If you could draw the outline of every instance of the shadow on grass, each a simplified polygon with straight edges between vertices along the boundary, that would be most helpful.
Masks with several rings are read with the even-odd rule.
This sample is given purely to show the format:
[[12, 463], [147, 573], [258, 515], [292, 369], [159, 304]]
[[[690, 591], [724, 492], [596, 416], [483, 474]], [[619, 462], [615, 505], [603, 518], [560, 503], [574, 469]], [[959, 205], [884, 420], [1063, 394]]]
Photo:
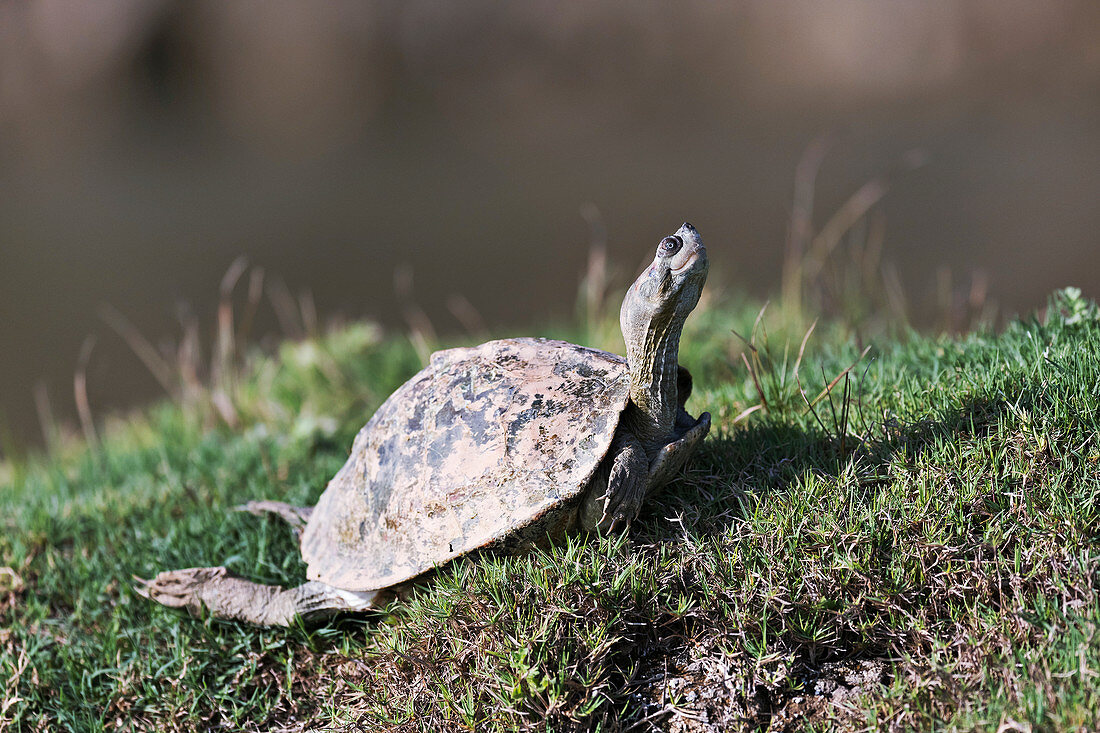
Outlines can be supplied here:
[[[871, 610], [865, 595], [891, 596], [890, 571], [906, 561], [899, 534], [872, 533], [866, 582], [830, 598], [812, 598], [813, 594], [780, 585], [767, 590], [751, 629], [721, 629], [717, 645], [713, 638], [721, 614], [703, 612], [693, 615], [665, 612], [618, 651], [624, 669], [640, 659], [633, 674], [623, 677], [622, 684], [646, 700], [635, 719], [672, 714], [671, 694], [698, 701], [712, 724], [798, 730], [805, 722], [861, 724], [851, 705], [834, 704], [849, 695], [874, 695], [892, 682], [900, 644], [885, 615], [905, 611], [902, 601], [928, 602], [923, 588]], [[991, 436], [1011, 408], [1005, 399], [972, 398], [938, 418], [911, 422], [885, 421], [862, 436], [829, 434], [819, 428], [761, 421], [731, 436], [719, 436], [707, 441], [691, 468], [678, 483], [643, 512], [644, 529], [637, 540], [657, 545], [683, 543], [685, 539], [705, 545], [744, 536], [737, 527], [752, 524], [754, 511], [767, 513], [767, 502], [794, 502], [791, 524], [776, 523], [776, 532], [799, 531], [804, 521], [814, 525], [816, 511], [863, 515], [892, 484], [891, 470], [900, 464], [910, 469], [932, 457], [947, 443]], [[823, 489], [843, 490], [848, 504], [827, 508], [813, 503]], [[722, 650], [733, 638], [745, 652], [755, 637], [763, 640], [753, 654], [728, 655]], [[868, 625], [833, 623], [846, 614], [863, 617]], [[819, 486], [809, 499], [797, 489], [810, 479]], [[928, 652], [927, 640], [915, 640], [905, 653]], [[804, 543], [806, 554], [823, 550], [816, 540]], [[768, 548], [767, 538], [750, 537], [750, 541]], [[686, 586], [707, 580], [676, 578]], [[981, 526], [967, 528], [980, 542]], [[846, 585], [829, 580], [822, 585], [843, 589]], [[743, 684], [730, 699], [730, 685]], [[791, 562], [788, 556], [776, 558], [776, 563]], [[708, 653], [699, 653], [708, 643], [714, 645]]]
[[[784, 423], [758, 422], [736, 433], [709, 438], [679, 482], [642, 510], [652, 535], [646, 539], [660, 541], [681, 536], [687, 520], [663, 523], [658, 517], [672, 515], [690, 518], [695, 534], [713, 534], [727, 531], [735, 521], [743, 519], [747, 500], [766, 501], [791, 489], [810, 475], [833, 483], [850, 474], [867, 490], [863, 498], [870, 502], [889, 479], [886, 470], [900, 460], [909, 465], [916, 463], [930, 451], [947, 442], [988, 436], [1010, 409], [1005, 399], [974, 398], [942, 417], [904, 423], [894, 418], [874, 425], [860, 435], [827, 433], [816, 426], [810, 428]], [[1025, 408], [1034, 407], [1029, 400]]]

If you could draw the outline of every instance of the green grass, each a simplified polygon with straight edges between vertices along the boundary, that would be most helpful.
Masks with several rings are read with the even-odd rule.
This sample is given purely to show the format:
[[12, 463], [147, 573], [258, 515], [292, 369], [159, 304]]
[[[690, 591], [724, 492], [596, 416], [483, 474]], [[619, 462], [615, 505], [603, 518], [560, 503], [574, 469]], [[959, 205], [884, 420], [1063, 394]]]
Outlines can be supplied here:
[[[358, 325], [251, 359], [229, 391], [236, 425], [227, 428], [203, 399], [163, 405], [109, 427], [99, 447], [68, 446], [53, 457], [5, 466], [0, 495], [0, 643], [0, 730], [108, 729], [569, 730], [1095, 730], [1100, 728], [1100, 325], [1096, 307], [1069, 291], [1057, 295], [1048, 316], [956, 338], [882, 333], [850, 375], [809, 412], [797, 385], [811, 398], [858, 357], [864, 343], [840, 322], [821, 322], [797, 360], [806, 324], [766, 313], [755, 338], [760, 370], [755, 383], [741, 362], [739, 333], [752, 333], [756, 306], [713, 301], [689, 323], [680, 358], [697, 376], [691, 411], [711, 410], [716, 427], [688, 472], [646, 508], [627, 536], [577, 536], [518, 557], [478, 555], [460, 559], [379, 615], [341, 618], [319, 627], [272, 630], [191, 617], [138, 598], [129, 579], [172, 568], [221, 564], [258, 581], [290, 585], [305, 578], [292, 536], [281, 524], [228, 510], [256, 497], [311, 504], [342, 463], [354, 433], [387, 394], [418, 368], [418, 356], [407, 342]], [[764, 394], [769, 406], [734, 422]], [[614, 330], [601, 323], [596, 332], [613, 348]]]

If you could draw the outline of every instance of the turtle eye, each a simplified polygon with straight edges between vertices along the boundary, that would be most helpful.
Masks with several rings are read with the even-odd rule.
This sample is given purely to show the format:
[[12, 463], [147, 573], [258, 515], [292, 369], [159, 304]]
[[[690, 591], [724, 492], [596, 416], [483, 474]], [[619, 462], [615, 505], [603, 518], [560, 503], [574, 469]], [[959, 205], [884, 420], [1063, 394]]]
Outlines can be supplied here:
[[678, 252], [683, 247], [683, 241], [678, 235], [672, 235], [661, 240], [658, 247], [658, 254], [662, 256], [671, 256]]

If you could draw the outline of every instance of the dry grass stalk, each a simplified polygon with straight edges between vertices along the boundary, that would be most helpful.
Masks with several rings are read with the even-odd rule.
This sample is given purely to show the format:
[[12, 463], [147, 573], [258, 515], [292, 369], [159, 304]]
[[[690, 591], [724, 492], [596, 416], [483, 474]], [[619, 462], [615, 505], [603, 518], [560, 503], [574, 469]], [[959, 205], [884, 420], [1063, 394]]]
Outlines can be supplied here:
[[175, 362], [184, 408], [192, 407], [199, 402], [204, 391], [201, 374], [202, 352], [198, 319], [189, 309], [181, 307], [178, 316], [182, 330], [182, 336], [178, 347], [175, 351]]
[[246, 306], [238, 328], [238, 341], [245, 344], [249, 343], [252, 326], [262, 298], [265, 272], [263, 268], [257, 266], [250, 271]]
[[[811, 411], [820, 401], [823, 398], [830, 394], [832, 390], [842, 378], [846, 377], [870, 351], [871, 346], [866, 346], [857, 359], [830, 381], [816, 397], [811, 401], [806, 398], [806, 394], [799, 383], [800, 392], [808, 407]], [[797, 368], [795, 374], [797, 380]]]
[[211, 368], [211, 402], [223, 421], [231, 427], [239, 426], [239, 417], [233, 403], [231, 396], [235, 392], [237, 347], [234, 316], [233, 295], [237, 283], [247, 268], [247, 259], [241, 255], [232, 262], [221, 280], [219, 291], [220, 295], [217, 320], [217, 343], [214, 361]]
[[238, 281], [247, 269], [247, 257], [241, 256], [233, 261], [222, 278], [219, 289], [217, 352], [217, 359], [216, 366], [219, 371], [218, 376], [224, 379], [231, 379], [231, 364], [235, 356], [236, 346], [234, 326], [233, 293]]
[[[796, 169], [794, 195], [781, 286], [784, 308], [793, 315], [802, 314], [809, 292], [819, 291], [819, 299], [830, 298], [839, 304], [854, 299], [872, 304], [882, 300], [875, 308], [887, 308], [893, 315], [904, 317], [906, 310], [896, 274], [882, 265], [882, 247], [885, 229], [885, 217], [872, 212], [889, 190], [891, 179], [899, 173], [913, 170], [925, 164], [925, 156], [919, 151], [910, 151], [901, 156], [893, 170], [873, 178], [862, 185], [833, 213], [815, 234], [813, 224], [813, 215], [816, 181], [825, 155], [832, 141], [832, 136], [825, 135], [814, 140], [806, 149]], [[845, 239], [853, 240], [850, 263], [844, 275], [831, 285], [826, 280], [827, 264]], [[852, 273], [857, 276], [858, 282], [851, 282]]]
[[47, 452], [51, 453], [55, 450], [60, 433], [56, 417], [53, 411], [47, 387], [44, 381], [37, 381], [34, 388], [34, 398], [37, 415]]
[[[177, 315], [182, 330], [178, 345], [166, 344], [159, 350], [125, 317], [111, 306], [100, 308], [100, 316], [117, 333], [170, 396], [188, 411], [208, 409], [210, 415], [232, 427], [239, 426], [241, 421], [237, 405], [237, 381], [244, 357], [243, 344], [247, 343], [265, 291], [265, 271], [260, 267], [249, 269], [247, 259], [242, 256], [231, 262], [219, 284], [219, 302], [216, 319], [215, 342], [208, 362], [204, 360], [200, 324], [193, 312], [185, 305], [180, 306]], [[296, 302], [281, 280], [272, 280], [267, 289], [271, 306], [286, 336], [316, 331], [317, 317], [311, 296], [306, 292]], [[246, 274], [248, 286], [243, 314], [238, 321], [234, 300], [237, 287]], [[82, 425], [88, 425], [88, 418], [82, 414]]]
[[99, 310], [100, 317], [119, 335], [167, 393], [174, 397], [178, 395], [178, 384], [172, 366], [142, 334], [120, 313], [110, 305], [102, 305]]
[[438, 340], [436, 332], [428, 316], [415, 302], [412, 297], [413, 285], [413, 272], [411, 266], [405, 264], [396, 268], [394, 272], [394, 289], [402, 308], [402, 313], [407, 325], [410, 339], [423, 365], [427, 365], [430, 360], [430, 356]]
[[320, 333], [319, 320], [313, 295], [311, 290], [305, 289], [299, 294], [298, 301], [299, 311], [301, 315], [301, 319], [307, 336], [311, 337], [315, 337]]
[[88, 398], [87, 387], [87, 367], [96, 342], [96, 336], [90, 335], [85, 338], [78, 356], [77, 365], [74, 375], [74, 397], [81, 425], [85, 439], [89, 446], [98, 447], [98, 438]]
[[607, 245], [608, 241], [606, 225], [598, 208], [591, 202], [581, 207], [580, 213], [589, 227], [589, 248], [586, 266], [579, 289], [583, 311], [583, 325], [590, 337], [595, 334], [606, 321], [607, 303], [610, 286], [610, 276], [608, 264]]
[[462, 326], [470, 337], [478, 341], [483, 341], [488, 338], [489, 330], [484, 319], [480, 313], [466, 297], [457, 293], [451, 295], [447, 301], [447, 307], [449, 311]]
[[294, 299], [282, 278], [270, 278], [269, 286], [267, 290], [269, 301], [273, 309], [282, 332], [289, 338], [297, 340], [305, 336], [304, 328]]
[[808, 145], [796, 167], [794, 192], [786, 255], [784, 260], [781, 289], [784, 306], [792, 313], [802, 312], [802, 290], [804, 278], [802, 272], [803, 260], [813, 238], [813, 224], [812, 219], [816, 178], [832, 140], [831, 135], [820, 135]]
[[13, 671], [5, 686], [3, 698], [0, 702], [0, 731], [6, 731], [11, 723], [7, 713], [16, 705], [24, 701], [14, 694], [20, 679], [29, 665], [29, 657], [24, 649], [20, 647]]

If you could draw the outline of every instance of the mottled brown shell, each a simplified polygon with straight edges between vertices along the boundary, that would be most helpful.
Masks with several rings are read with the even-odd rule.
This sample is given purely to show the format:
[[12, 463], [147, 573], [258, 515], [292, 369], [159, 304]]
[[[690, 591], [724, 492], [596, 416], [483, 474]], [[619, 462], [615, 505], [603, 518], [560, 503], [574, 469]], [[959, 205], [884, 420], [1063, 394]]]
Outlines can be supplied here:
[[499, 540], [534, 523], [582, 491], [608, 449], [628, 398], [629, 378], [625, 358], [559, 341], [523, 338], [489, 342], [478, 347], [447, 350], [432, 355], [431, 364], [392, 394], [355, 438], [350, 458], [328, 485], [302, 536], [302, 555], [308, 565], [308, 577], [346, 590], [372, 590], [400, 583], [457, 556]]

